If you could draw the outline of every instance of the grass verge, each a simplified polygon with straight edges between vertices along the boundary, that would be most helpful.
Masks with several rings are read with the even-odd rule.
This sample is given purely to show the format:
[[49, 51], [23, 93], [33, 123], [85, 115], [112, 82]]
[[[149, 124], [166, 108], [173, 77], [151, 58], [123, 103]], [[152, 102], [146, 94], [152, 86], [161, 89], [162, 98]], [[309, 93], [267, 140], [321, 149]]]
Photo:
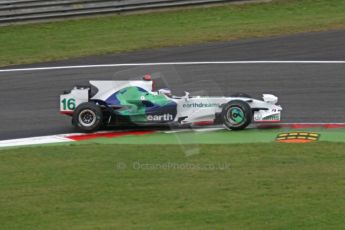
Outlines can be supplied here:
[[0, 28], [0, 66], [53, 60], [90, 55], [111, 53], [180, 45], [213, 41], [225, 41], [242, 38], [289, 34], [298, 32], [317, 31], [341, 28], [345, 28], [345, 0], [276, 0], [271, 3], [263, 3], [240, 5], [230, 5], [218, 7], [180, 10], [175, 12], [160, 12], [137, 15], [115, 16], [57, 22], [32, 25], [11, 26]]
[[[345, 144], [320, 142], [309, 144], [274, 144], [220, 145], [187, 145], [183, 147], [176, 145], [80, 145], [26, 148], [0, 151], [0, 220], [2, 229], [178, 229], [341, 229], [345, 222], [342, 213], [345, 202], [344, 196], [345, 164]], [[199, 154], [187, 157], [185, 153], [185, 148], [198, 149]]]
[[79, 144], [139, 144], [144, 145], [167, 144], [178, 144], [182, 145], [199, 144], [229, 144], [272, 143], [276, 138], [278, 134], [283, 133], [310, 132], [320, 134], [320, 141], [337, 142], [345, 142], [345, 129], [316, 129], [305, 129], [301, 130], [295, 129], [271, 129], [265, 130], [247, 129], [240, 132], [230, 132], [227, 130], [223, 130], [208, 132], [189, 132], [161, 133], [160, 132], [144, 135], [130, 135], [114, 138], [96, 138], [85, 141], [77, 142]]

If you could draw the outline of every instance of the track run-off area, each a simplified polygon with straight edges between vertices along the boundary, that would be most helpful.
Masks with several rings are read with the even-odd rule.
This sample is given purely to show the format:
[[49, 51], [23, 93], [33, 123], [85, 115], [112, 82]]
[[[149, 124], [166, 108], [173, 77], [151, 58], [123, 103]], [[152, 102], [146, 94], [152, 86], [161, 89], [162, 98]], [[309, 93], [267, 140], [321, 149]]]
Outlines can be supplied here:
[[33, 137], [4, 140], [0, 140], [0, 150], [16, 147], [42, 145], [87, 144], [140, 144], [144, 145], [151, 144], [159, 144], [163, 145], [170, 144], [186, 145], [211, 144], [232, 144], [255, 143], [263, 143], [282, 142], [287, 141], [291, 143], [306, 143], [318, 141], [339, 142], [345, 142], [345, 123], [298, 123], [294, 124], [290, 123], [280, 123], [282, 124], [271, 125], [253, 126], [243, 131], [237, 132], [228, 130], [221, 126], [211, 126], [197, 127], [186, 129], [174, 129], [170, 130], [148, 129], [121, 130], [117, 131], [101, 131], [94, 133], [77, 133], [50, 135], [37, 137]]

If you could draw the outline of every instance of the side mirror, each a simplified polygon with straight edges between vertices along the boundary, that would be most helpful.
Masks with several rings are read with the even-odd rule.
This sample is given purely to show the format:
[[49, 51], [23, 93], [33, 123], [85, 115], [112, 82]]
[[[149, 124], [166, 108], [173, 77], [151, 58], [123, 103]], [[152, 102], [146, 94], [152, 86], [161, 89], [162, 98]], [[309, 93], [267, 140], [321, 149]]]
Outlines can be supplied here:
[[185, 91], [185, 95], [182, 97], [186, 102], [189, 98], [190, 93]]

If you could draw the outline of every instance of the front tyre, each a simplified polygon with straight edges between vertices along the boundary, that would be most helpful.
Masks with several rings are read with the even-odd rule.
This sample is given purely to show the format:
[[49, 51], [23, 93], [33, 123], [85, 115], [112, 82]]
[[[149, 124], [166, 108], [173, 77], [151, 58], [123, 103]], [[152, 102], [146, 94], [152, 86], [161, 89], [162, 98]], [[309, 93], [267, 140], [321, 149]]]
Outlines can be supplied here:
[[252, 119], [252, 112], [251, 108], [248, 103], [245, 102], [240, 100], [235, 100], [228, 103], [223, 107], [222, 114], [222, 118], [224, 125], [228, 128], [232, 130], [242, 130], [244, 129], [251, 123]]
[[101, 128], [103, 121], [103, 115], [101, 110], [100, 107], [93, 103], [87, 102], [79, 105], [76, 109], [73, 114], [72, 120], [72, 124], [80, 130], [86, 132], [93, 132], [98, 130]]

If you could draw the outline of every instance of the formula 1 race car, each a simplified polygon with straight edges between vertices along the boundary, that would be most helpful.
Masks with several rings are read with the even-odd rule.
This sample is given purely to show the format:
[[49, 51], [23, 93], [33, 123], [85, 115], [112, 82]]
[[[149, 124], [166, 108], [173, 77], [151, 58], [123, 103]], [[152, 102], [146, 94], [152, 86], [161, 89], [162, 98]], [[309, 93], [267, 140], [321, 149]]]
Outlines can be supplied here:
[[180, 126], [203, 122], [211, 122], [215, 124], [224, 124], [228, 129], [235, 130], [240, 130], [244, 129], [252, 122], [280, 122], [282, 107], [277, 105], [278, 98], [270, 94], [263, 94], [263, 100], [254, 99], [245, 94], [238, 94], [227, 97], [213, 97], [191, 96], [186, 91], [184, 96], [178, 97], [172, 95], [170, 89], [161, 89], [157, 91], [153, 91], [153, 81], [149, 75], [142, 80], [134, 81], [90, 81], [91, 85], [97, 88], [97, 93], [91, 96], [91, 86], [77, 86], [60, 96], [60, 113], [72, 116], [72, 124], [80, 130], [86, 132], [93, 132], [108, 126], [119, 126], [123, 125], [130, 126], [144, 126], [163, 125]]

